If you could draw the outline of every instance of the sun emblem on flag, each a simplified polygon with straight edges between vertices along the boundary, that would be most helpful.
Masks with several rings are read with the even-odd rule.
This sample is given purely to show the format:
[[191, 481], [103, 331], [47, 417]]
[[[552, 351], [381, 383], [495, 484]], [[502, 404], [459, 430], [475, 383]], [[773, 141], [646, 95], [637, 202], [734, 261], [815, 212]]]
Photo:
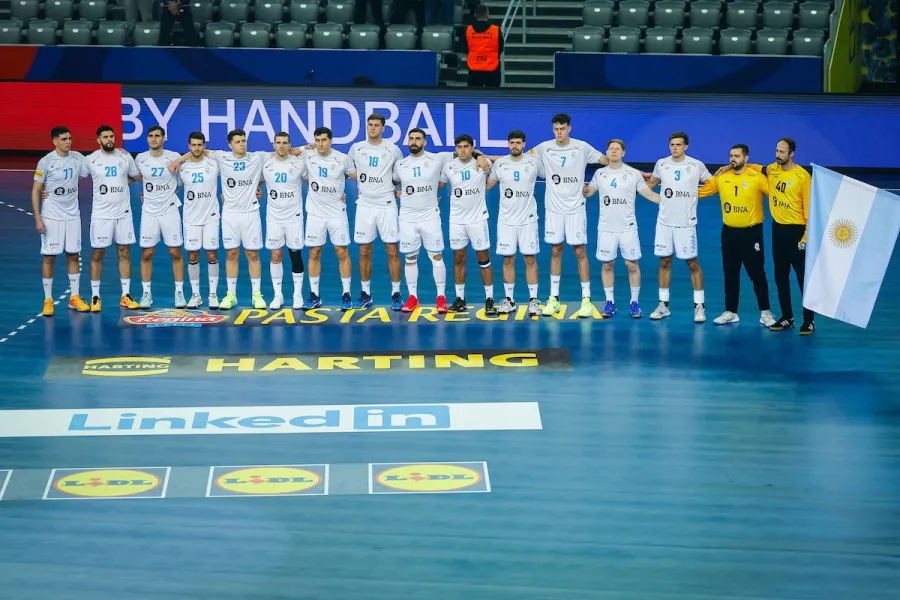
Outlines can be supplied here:
[[845, 219], [838, 219], [831, 223], [828, 232], [829, 237], [832, 243], [839, 248], [848, 248], [854, 245], [859, 240], [859, 232], [857, 226], [852, 221]]

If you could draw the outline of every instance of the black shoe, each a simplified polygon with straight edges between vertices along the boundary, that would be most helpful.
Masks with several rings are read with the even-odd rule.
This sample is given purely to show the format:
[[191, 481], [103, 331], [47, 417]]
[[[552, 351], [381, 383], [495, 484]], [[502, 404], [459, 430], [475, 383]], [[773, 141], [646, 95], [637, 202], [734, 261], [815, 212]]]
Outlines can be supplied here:
[[391, 297], [392, 301], [391, 308], [395, 311], [400, 311], [404, 303], [400, 292], [394, 292]]
[[467, 310], [467, 306], [466, 302], [463, 298], [457, 297], [450, 307], [448, 307], [448, 312], [463, 312]]
[[809, 335], [813, 334], [815, 330], [815, 326], [814, 322], [808, 321], [804, 321], [801, 326], [799, 332], [800, 335]]
[[773, 325], [769, 327], [769, 331], [780, 331], [793, 328], [795, 327], [794, 318], [789, 318], [782, 317], [773, 324]]
[[495, 306], [494, 298], [487, 298], [485, 304], [485, 314], [493, 316], [500, 314]]

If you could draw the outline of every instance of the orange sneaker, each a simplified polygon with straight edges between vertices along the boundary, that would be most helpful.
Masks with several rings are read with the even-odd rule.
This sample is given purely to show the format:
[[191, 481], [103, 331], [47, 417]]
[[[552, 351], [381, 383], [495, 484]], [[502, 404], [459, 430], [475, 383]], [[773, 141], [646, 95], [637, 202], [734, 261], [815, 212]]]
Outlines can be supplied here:
[[78, 295], [74, 295], [69, 298], [68, 308], [71, 310], [75, 310], [79, 312], [89, 312], [90, 308], [84, 300]]
[[93, 296], [90, 308], [90, 312], [101, 312], [101, 300], [99, 296]]
[[49, 317], [54, 316], [55, 309], [54, 308], [54, 302], [52, 298], [47, 298], [44, 300], [42, 314], [45, 317]]
[[126, 294], [121, 297], [120, 302], [120, 307], [129, 309], [134, 310], [138, 310], [140, 307], [139, 303], [135, 301], [133, 297], [129, 294]]

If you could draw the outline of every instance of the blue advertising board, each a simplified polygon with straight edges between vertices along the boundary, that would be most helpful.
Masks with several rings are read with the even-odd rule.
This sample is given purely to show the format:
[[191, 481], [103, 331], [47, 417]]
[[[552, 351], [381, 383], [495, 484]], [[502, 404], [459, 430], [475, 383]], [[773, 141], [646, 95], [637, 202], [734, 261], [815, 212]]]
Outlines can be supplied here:
[[900, 130], [900, 98], [831, 96], [589, 94], [568, 92], [409, 90], [373, 88], [207, 87], [170, 87], [154, 85], [123, 85], [123, 131], [127, 150], [146, 150], [146, 129], [157, 122], [168, 131], [168, 147], [185, 151], [190, 131], [203, 131], [214, 148], [224, 148], [226, 132], [237, 127], [247, 131], [250, 150], [268, 149], [276, 131], [287, 130], [296, 146], [310, 140], [317, 125], [333, 129], [335, 146], [342, 151], [365, 136], [365, 117], [372, 112], [382, 113], [387, 119], [385, 138], [405, 145], [406, 133], [414, 126], [427, 131], [429, 151], [451, 150], [455, 136], [465, 133], [474, 136], [477, 146], [489, 154], [505, 154], [507, 134], [516, 128], [525, 131], [529, 147], [552, 137], [551, 117], [562, 111], [572, 116], [573, 137], [587, 141], [603, 151], [609, 138], [622, 138], [627, 144], [626, 161], [651, 163], [668, 154], [668, 135], [679, 130], [689, 134], [691, 156], [714, 165], [727, 162], [729, 148], [738, 142], [749, 145], [753, 161], [771, 162], [778, 139], [789, 136], [797, 141], [797, 162], [848, 168], [894, 168], [900, 152], [900, 137], [884, 133]]

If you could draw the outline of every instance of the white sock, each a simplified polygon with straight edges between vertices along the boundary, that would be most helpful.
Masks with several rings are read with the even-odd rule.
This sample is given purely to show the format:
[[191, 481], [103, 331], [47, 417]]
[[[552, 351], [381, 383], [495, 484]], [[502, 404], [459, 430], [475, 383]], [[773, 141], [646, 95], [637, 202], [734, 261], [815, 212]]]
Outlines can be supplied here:
[[536, 298], [538, 297], [538, 284], [527, 284], [528, 289], [529, 293], [529, 299]]
[[361, 281], [361, 291], [367, 293], [367, 294], [371, 294], [371, 282], [372, 281], [369, 280], [365, 281]]
[[558, 297], [559, 294], [561, 275], [552, 275], [552, 273], [550, 277], [551, 283], [551, 297]]
[[514, 294], [515, 282], [511, 283], [504, 282], [504, 289], [506, 297], [510, 299], [514, 299]]
[[609, 286], [611, 287], [604, 287], [605, 297], [606, 295], [606, 301], [613, 302], [614, 302], [614, 286]]
[[[148, 295], [151, 294], [151, 283], [153, 282], [147, 281], [142, 281], [142, 290], [144, 295]], [[123, 294], [125, 293], [123, 290]]]
[[79, 296], [80, 273], [75, 273], [73, 274], [68, 274], [70, 294], [73, 296]]
[[92, 297], [99, 297], [100, 293], [100, 281], [91, 280]]
[[261, 291], [261, 278], [251, 278], [251, 292], [253, 296]]
[[638, 302], [640, 290], [640, 286], [635, 287], [633, 286], [630, 288], [631, 292], [631, 302]]
[[175, 281], [175, 290], [176, 294], [183, 294], [184, 283], [182, 279], [182, 281]]
[[670, 299], [670, 292], [669, 288], [659, 288], [659, 298], [660, 302], [668, 303]]
[[705, 300], [705, 295], [704, 290], [696, 290], [693, 292], [694, 300], [694, 304], [704, 304]]
[[120, 282], [122, 290], [122, 295], [126, 295], [130, 294], [130, 285], [131, 281], [130, 278], [120, 278]]
[[310, 284], [311, 292], [317, 296], [319, 296], [319, 286], [320, 276], [310, 276], [309, 279]]
[[591, 281], [581, 281], [582, 297], [585, 298], [591, 298]]
[[445, 296], [446, 288], [446, 266], [443, 260], [437, 260], [432, 257], [431, 259], [433, 270], [433, 276], [436, 286], [437, 296]]
[[283, 295], [282, 291], [283, 273], [283, 263], [274, 263], [273, 261], [270, 265], [270, 273], [275, 295], [279, 297]]
[[416, 261], [410, 264], [408, 260], [405, 264], [404, 271], [409, 295], [412, 296], [417, 297], [417, 282], [419, 273], [417, 260], [416, 256]]
[[492, 299], [493, 297], [493, 285], [485, 285], [484, 287], [486, 299]]
[[302, 290], [304, 278], [304, 273], [292, 273], [293, 284], [294, 290], [294, 295], [298, 297], [302, 297]]
[[351, 277], [341, 277], [342, 289], [342, 294], [350, 293], [351, 289]]
[[395, 293], [399, 293], [400, 291], [401, 285], [401, 281], [393, 281], [391, 282], [392, 290], [392, 295]]
[[45, 299], [52, 299], [52, 288], [53, 278], [42, 278], [42, 284], [45, 296]]
[[457, 297], [460, 298], [465, 299], [465, 284], [455, 284], [455, 292]]
[[192, 292], [192, 295], [200, 295], [200, 267], [199, 262], [195, 264], [189, 263], [188, 266], [188, 274]]
[[228, 293], [236, 294], [237, 278], [226, 277], [227, 289]]
[[219, 262], [213, 263], [208, 263], [208, 274], [210, 290], [210, 294], [216, 294], [219, 277]]

